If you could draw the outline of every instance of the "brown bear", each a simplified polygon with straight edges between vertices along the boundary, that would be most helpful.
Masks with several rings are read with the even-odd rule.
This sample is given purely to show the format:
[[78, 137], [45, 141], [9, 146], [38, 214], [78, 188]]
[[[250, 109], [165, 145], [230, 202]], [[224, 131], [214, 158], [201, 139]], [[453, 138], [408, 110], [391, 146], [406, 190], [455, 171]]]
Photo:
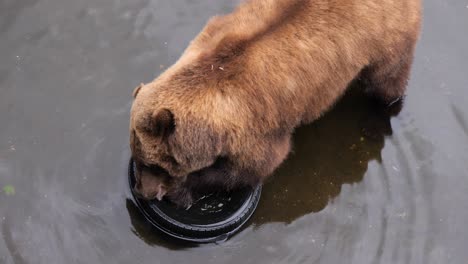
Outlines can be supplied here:
[[135, 88], [130, 121], [130, 143], [133, 158], [136, 164], [136, 191], [148, 199], [167, 197], [179, 206], [188, 206], [193, 202], [194, 194], [206, 188], [232, 189], [240, 186], [260, 184], [279, 166], [289, 153], [291, 136], [295, 128], [318, 118], [331, 107], [345, 92], [350, 82], [358, 78], [365, 83], [364, 91], [389, 105], [404, 95], [420, 27], [420, 0], [246, 0], [231, 14], [212, 18], [198, 36], [194, 39], [178, 61], [152, 82]]

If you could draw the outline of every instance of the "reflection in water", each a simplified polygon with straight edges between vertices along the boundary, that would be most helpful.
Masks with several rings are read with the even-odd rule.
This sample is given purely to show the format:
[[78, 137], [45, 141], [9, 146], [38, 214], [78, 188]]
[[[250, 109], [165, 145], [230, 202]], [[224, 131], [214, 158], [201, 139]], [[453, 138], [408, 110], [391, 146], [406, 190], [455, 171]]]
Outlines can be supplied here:
[[332, 199], [338, 195], [343, 184], [349, 184], [361, 181], [367, 169], [368, 162], [372, 160], [381, 161], [381, 151], [384, 146], [384, 136], [392, 134], [390, 119], [390, 114], [397, 114], [401, 109], [402, 102], [392, 105], [391, 109], [385, 109], [376, 102], [355, 91], [351, 91], [332, 111], [316, 122], [298, 129], [294, 137], [294, 149], [290, 157], [264, 187], [264, 192], [254, 222], [260, 224], [267, 222], [284, 222], [288, 223], [306, 214], [322, 210], [328, 203]]
[[154, 227], [146, 220], [133, 200], [127, 198], [126, 203], [126, 207], [130, 216], [131, 220], [132, 228], [132, 232], [146, 243], [149, 245], [154, 246], [158, 245], [163, 246], [167, 248], [175, 250], [184, 248], [194, 246], [194, 245], [188, 243], [177, 241], [165, 234], [161, 232]]
[[[349, 184], [361, 181], [367, 169], [368, 162], [372, 160], [381, 160], [381, 151], [384, 145], [384, 136], [392, 134], [390, 118], [401, 110], [402, 102], [393, 105], [389, 108], [382, 106], [373, 100], [364, 96], [358, 91], [359, 87], [353, 87], [349, 93], [328, 113], [324, 117], [310, 125], [299, 128], [294, 135], [294, 147], [289, 159], [281, 166], [272, 178], [265, 184], [260, 203], [254, 216], [250, 222], [257, 226], [271, 222], [282, 222], [289, 223], [304, 215], [322, 210], [328, 202], [339, 194], [343, 184]], [[186, 244], [181, 245], [174, 240], [170, 240], [146, 222], [133, 201], [127, 199], [127, 209], [131, 217], [134, 233], [150, 245], [157, 245], [174, 249], [178, 249], [193, 245]]]
[[4, 221], [1, 226], [1, 233], [5, 242], [5, 244], [15, 264], [16, 263], [26, 263], [26, 262], [21, 255], [16, 249], [17, 247], [12, 236], [11, 230], [9, 230], [8, 226], [6, 221]]
[[157, 233], [142, 217], [133, 205], [125, 176], [129, 154], [128, 143], [128, 120], [132, 88], [141, 81], [148, 81], [176, 60], [187, 45], [212, 15], [229, 12], [238, 1], [227, 0], [169, 1], [125, 0], [114, 1], [94, 0], [72, 1], [50, 0], [0, 0], [0, 162], [0, 189], [7, 185], [15, 186], [16, 195], [7, 196], [0, 191], [0, 264], [25, 263], [171, 263], [238, 264], [241, 256], [242, 264], [279, 263], [408, 263], [415, 264], [466, 263], [468, 238], [466, 223], [468, 219], [468, 121], [467, 86], [468, 36], [465, 32], [468, 18], [463, 1], [424, 0], [424, 30], [418, 46], [404, 110], [392, 122], [359, 93], [350, 94], [320, 120], [297, 130], [294, 139], [294, 153], [265, 185], [261, 203], [251, 222], [245, 229], [225, 243], [194, 248], [172, 243]]
[[464, 132], [467, 137], [468, 135], [468, 120], [465, 120], [464, 118], [464, 114], [456, 105], [452, 105], [452, 111], [455, 118], [457, 122], [460, 126]]

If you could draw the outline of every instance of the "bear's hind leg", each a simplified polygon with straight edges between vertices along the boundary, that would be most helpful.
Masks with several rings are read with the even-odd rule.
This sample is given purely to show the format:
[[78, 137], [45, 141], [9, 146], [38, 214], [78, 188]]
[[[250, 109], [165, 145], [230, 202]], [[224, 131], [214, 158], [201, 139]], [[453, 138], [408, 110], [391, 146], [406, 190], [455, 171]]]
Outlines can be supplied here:
[[365, 84], [365, 92], [379, 100], [382, 104], [389, 106], [403, 99], [408, 81], [413, 60], [413, 57], [415, 41], [406, 40], [404, 44], [399, 47], [398, 51], [393, 50], [382, 57], [379, 61], [372, 64], [364, 68], [359, 79]]

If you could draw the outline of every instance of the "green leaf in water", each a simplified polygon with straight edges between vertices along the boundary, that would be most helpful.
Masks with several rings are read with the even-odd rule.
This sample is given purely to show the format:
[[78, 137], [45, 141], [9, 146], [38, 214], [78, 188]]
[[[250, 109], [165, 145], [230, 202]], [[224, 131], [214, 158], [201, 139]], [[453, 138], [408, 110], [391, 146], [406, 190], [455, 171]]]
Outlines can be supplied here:
[[7, 185], [3, 187], [3, 192], [7, 195], [13, 195], [15, 194], [15, 190], [14, 186], [10, 185]]

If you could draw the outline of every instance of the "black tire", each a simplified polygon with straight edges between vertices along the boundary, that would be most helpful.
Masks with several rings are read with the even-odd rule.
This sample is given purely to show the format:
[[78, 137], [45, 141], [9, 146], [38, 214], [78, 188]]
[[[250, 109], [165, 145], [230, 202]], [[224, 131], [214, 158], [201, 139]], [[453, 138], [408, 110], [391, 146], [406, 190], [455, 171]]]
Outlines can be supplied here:
[[144, 216], [151, 224], [161, 231], [172, 237], [186, 241], [200, 243], [206, 243], [224, 241], [236, 233], [250, 218], [253, 214], [258, 204], [261, 194], [262, 189], [261, 184], [252, 190], [248, 190], [249, 193], [242, 205], [235, 213], [219, 223], [201, 224], [188, 224], [174, 219], [170, 217], [158, 207], [156, 202], [147, 201], [140, 198], [135, 194], [133, 188], [135, 184], [134, 172], [135, 166], [133, 160], [130, 160], [128, 173], [129, 179], [129, 185], [134, 199], [137, 205]]

